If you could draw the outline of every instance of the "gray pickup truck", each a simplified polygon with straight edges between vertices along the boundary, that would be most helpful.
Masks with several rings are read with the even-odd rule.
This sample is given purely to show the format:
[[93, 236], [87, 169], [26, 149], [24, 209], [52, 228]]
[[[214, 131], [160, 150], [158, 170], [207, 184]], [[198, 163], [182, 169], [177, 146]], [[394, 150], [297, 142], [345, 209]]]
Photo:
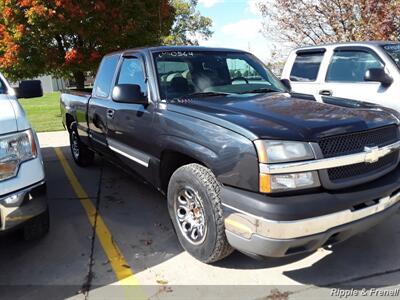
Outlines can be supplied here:
[[78, 165], [86, 166], [93, 162], [95, 152], [128, 171], [137, 173], [167, 196], [168, 210], [181, 245], [192, 255], [203, 262], [213, 262], [228, 256], [234, 248], [250, 255], [280, 257], [310, 251], [342, 241], [359, 232], [367, 229], [395, 213], [399, 209], [400, 191], [399, 150], [400, 146], [399, 119], [397, 113], [378, 107], [346, 107], [291, 97], [286, 84], [277, 79], [259, 60], [249, 53], [236, 50], [193, 47], [156, 47], [121, 51], [104, 57], [98, 71], [93, 90], [67, 91], [61, 95], [61, 107], [63, 122], [70, 134], [72, 155]]

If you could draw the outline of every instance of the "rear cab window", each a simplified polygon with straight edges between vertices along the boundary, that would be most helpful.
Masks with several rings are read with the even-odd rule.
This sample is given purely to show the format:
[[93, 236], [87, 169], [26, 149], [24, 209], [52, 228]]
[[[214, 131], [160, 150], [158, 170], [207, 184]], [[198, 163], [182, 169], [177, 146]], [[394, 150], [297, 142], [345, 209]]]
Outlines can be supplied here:
[[326, 79], [327, 82], [342, 82], [347, 83], [358, 82], [364, 82], [364, 77], [367, 70], [373, 68], [380, 68], [385, 67], [383, 63], [377, 55], [368, 49], [363, 50], [363, 49], [356, 50], [354, 49], [342, 49], [338, 50], [335, 50], [330, 62], [327, 72]]
[[298, 51], [290, 74], [290, 80], [298, 82], [311, 82], [316, 81], [324, 55], [326, 49], [316, 49], [312, 51], [305, 50], [307, 51]]
[[110, 94], [111, 89], [113, 82], [114, 75], [118, 64], [119, 59], [120, 55], [111, 55], [103, 58], [98, 71], [97, 74], [93, 89], [93, 96], [103, 98], [108, 98]]

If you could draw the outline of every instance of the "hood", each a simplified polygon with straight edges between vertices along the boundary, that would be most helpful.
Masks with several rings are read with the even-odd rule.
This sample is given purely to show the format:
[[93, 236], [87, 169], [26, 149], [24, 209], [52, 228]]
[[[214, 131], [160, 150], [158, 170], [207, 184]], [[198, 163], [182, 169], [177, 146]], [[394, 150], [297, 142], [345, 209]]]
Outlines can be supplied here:
[[12, 104], [10, 100], [2, 98], [0, 98], [0, 134], [5, 134], [18, 131], [17, 121], [14, 109]]
[[209, 121], [245, 135], [251, 139], [259, 138], [310, 141], [317, 141], [323, 137], [366, 130], [393, 124], [397, 124], [398, 120], [393, 115], [378, 107], [371, 108], [354, 108], [331, 104], [321, 103], [315, 101], [299, 99], [283, 93], [273, 93], [275, 94], [232, 95], [194, 99], [176, 100], [172, 101], [167, 105], [169, 110], [189, 115]]

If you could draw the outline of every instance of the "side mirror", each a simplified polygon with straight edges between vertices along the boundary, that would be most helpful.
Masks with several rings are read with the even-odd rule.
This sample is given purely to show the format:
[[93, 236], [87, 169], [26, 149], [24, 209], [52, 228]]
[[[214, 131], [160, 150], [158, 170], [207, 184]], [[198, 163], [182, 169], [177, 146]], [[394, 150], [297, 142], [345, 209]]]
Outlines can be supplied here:
[[119, 84], [114, 87], [112, 93], [112, 99], [117, 102], [128, 103], [142, 104], [144, 105], [148, 104], [148, 100], [146, 96], [141, 92], [141, 88], [139, 85], [133, 84]]
[[42, 87], [41, 82], [40, 80], [27, 80], [25, 81], [21, 81], [19, 86], [16, 90], [17, 99], [18, 98], [31, 98], [42, 97], [43, 95], [43, 91]]
[[287, 79], [281, 79], [281, 83], [287, 88], [290, 93], [292, 90], [291, 84], [289, 80]]
[[387, 74], [383, 68], [370, 68], [372, 69], [368, 69], [365, 74], [364, 79], [366, 81], [380, 82], [382, 85], [383, 86], [387, 87], [391, 85], [393, 82], [393, 78], [389, 75]]

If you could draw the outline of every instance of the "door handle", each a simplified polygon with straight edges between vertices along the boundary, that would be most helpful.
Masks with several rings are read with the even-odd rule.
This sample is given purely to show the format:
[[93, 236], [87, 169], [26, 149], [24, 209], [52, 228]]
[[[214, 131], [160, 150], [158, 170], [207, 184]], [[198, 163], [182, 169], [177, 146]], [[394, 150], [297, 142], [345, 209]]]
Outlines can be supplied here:
[[107, 118], [109, 119], [113, 119], [114, 118], [115, 110], [111, 109], [108, 109], [107, 112]]
[[330, 90], [320, 90], [319, 93], [319, 95], [328, 96], [332, 96], [332, 91]]

